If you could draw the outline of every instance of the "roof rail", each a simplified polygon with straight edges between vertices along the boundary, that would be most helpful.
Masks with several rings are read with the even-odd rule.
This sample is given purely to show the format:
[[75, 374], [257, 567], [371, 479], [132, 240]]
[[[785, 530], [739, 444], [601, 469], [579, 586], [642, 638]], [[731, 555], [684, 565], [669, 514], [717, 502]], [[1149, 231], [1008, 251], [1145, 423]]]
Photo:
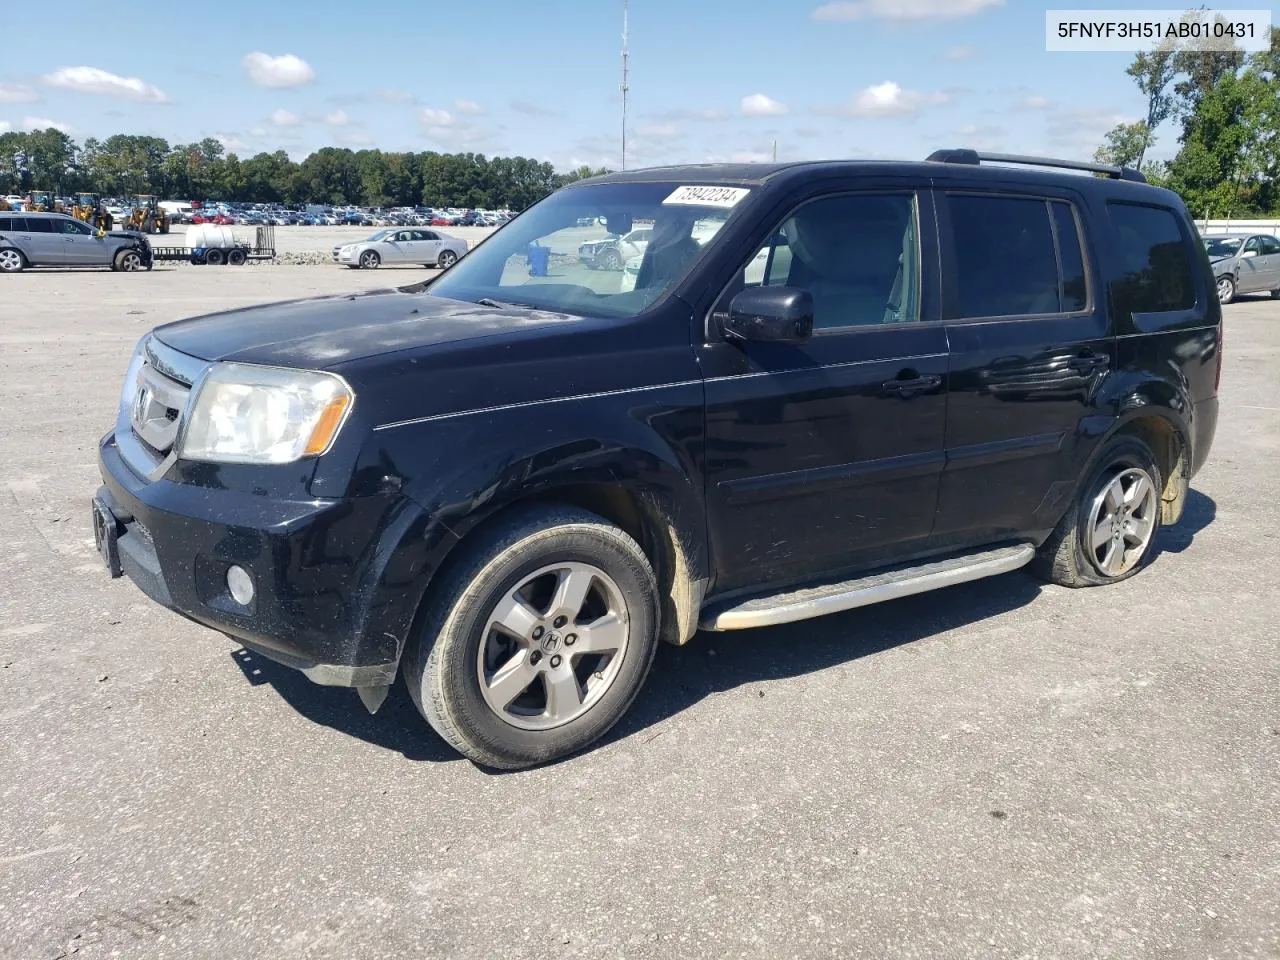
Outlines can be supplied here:
[[972, 165], [980, 165], [983, 161], [1001, 163], [1027, 165], [1076, 170], [1105, 174], [1111, 178], [1143, 183], [1149, 182], [1139, 170], [1130, 167], [1021, 155], [979, 152], [970, 148], [938, 149], [926, 159], [931, 162]]

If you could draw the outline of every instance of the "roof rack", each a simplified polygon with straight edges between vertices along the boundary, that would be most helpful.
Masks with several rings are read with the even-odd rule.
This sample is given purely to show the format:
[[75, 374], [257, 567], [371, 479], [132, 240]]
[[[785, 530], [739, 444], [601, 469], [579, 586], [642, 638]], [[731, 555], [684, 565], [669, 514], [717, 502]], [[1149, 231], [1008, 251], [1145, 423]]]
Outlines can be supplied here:
[[931, 162], [972, 165], [980, 165], [983, 161], [1076, 170], [1104, 174], [1111, 178], [1143, 183], [1149, 182], [1139, 170], [1129, 167], [1014, 154], [987, 153], [965, 148], [937, 150], [926, 159]]

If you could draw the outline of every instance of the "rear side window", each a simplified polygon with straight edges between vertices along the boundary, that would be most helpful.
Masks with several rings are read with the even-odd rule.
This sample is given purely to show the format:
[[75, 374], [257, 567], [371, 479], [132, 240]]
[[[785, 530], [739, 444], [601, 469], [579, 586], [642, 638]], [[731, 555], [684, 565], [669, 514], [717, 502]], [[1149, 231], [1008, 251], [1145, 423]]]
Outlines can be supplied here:
[[55, 233], [53, 221], [47, 218], [33, 217], [28, 217], [27, 222], [26, 231], [32, 233]]
[[13, 217], [0, 216], [0, 232], [5, 232], [13, 230]]
[[976, 318], [1054, 314], [1085, 309], [1088, 299], [1084, 265], [1074, 213], [1068, 203], [1033, 198], [950, 195], [948, 199], [954, 240], [954, 271], [957, 300], [954, 313], [959, 318]]
[[1265, 236], [1259, 237], [1260, 249], [1261, 255], [1271, 255], [1280, 254], [1280, 242], [1274, 238]]
[[1108, 207], [1111, 223], [1115, 232], [1120, 261], [1118, 265], [1119, 276], [1111, 285], [1112, 305], [1117, 314], [1123, 316], [1141, 313], [1173, 312], [1191, 309], [1195, 304], [1192, 260], [1176, 215], [1168, 209], [1109, 201]]

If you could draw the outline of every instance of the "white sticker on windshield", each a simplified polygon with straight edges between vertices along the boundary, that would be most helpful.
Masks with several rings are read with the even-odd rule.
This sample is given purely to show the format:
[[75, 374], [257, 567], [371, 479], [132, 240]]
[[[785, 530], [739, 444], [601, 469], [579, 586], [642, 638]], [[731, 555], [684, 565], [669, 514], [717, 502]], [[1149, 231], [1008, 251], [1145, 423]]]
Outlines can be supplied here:
[[664, 205], [691, 205], [724, 208], [732, 208], [750, 192], [748, 188], [713, 186], [680, 186], [663, 201]]

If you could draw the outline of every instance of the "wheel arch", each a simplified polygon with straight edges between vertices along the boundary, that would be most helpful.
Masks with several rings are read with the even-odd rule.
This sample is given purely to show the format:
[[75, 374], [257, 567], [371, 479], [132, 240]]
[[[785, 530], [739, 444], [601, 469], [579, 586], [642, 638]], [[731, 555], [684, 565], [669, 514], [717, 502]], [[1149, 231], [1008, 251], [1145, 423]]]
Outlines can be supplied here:
[[1161, 474], [1161, 521], [1164, 525], [1177, 523], [1185, 509], [1190, 480], [1191, 451], [1189, 426], [1170, 409], [1141, 408], [1133, 410], [1119, 420], [1108, 438], [1123, 435], [1134, 436], [1143, 441], [1153, 453]]

